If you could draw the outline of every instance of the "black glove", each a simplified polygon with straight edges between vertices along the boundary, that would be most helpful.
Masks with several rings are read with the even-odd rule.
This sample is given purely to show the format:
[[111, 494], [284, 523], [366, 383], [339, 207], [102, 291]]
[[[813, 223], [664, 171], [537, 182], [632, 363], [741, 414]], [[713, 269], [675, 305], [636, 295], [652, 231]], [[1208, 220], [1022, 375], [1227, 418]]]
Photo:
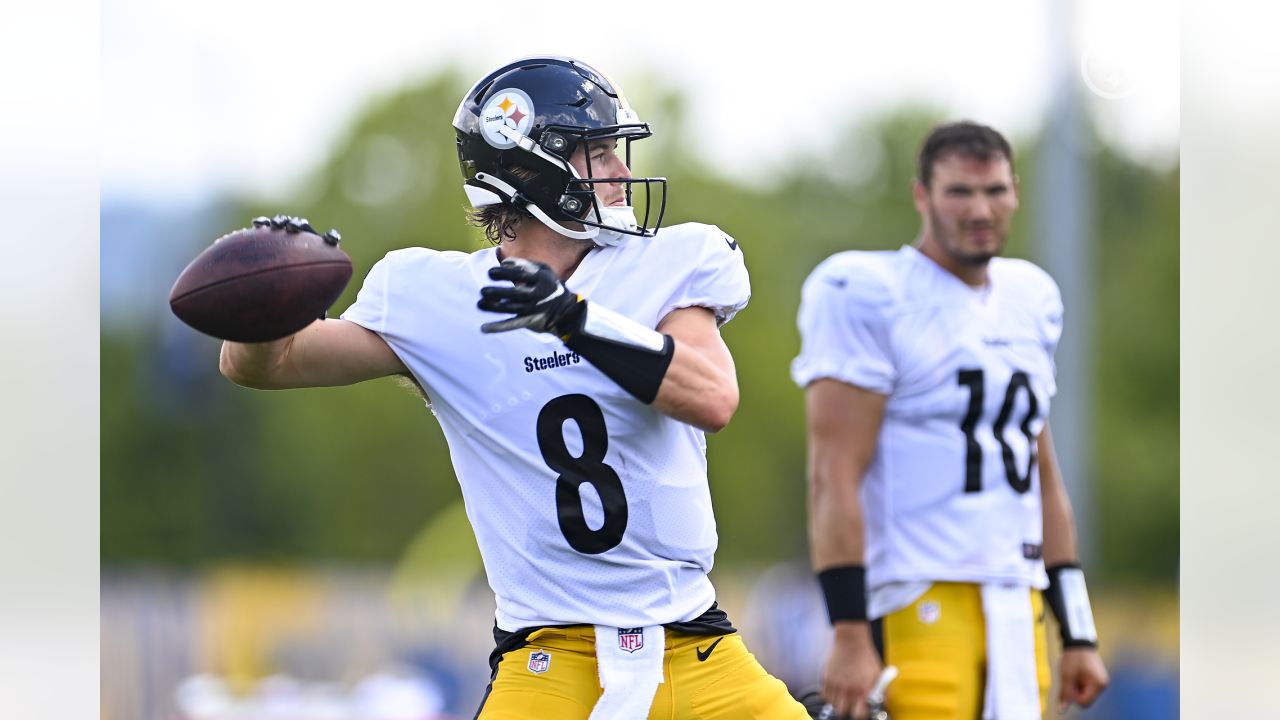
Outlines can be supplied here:
[[551, 332], [566, 340], [579, 327], [586, 300], [568, 290], [548, 265], [520, 258], [509, 258], [488, 271], [490, 279], [512, 281], [513, 286], [500, 285], [482, 287], [478, 308], [490, 312], [515, 314], [512, 318], [483, 324], [480, 329], [485, 333], [494, 333], [523, 328], [538, 332]]

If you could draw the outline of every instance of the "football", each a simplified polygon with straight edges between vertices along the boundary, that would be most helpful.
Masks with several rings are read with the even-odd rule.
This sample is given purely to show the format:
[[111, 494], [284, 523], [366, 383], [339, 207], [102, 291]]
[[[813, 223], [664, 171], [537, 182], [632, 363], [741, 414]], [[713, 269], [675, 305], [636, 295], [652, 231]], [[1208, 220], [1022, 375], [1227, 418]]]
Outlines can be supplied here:
[[340, 295], [352, 275], [352, 261], [338, 246], [341, 237], [332, 229], [323, 236], [316, 233], [305, 219], [280, 216], [254, 219], [252, 227], [232, 232], [218, 239], [191, 262], [178, 277], [170, 293], [169, 304], [175, 315], [194, 329], [217, 338], [239, 342], [262, 342], [283, 338], [302, 329], [324, 314]]

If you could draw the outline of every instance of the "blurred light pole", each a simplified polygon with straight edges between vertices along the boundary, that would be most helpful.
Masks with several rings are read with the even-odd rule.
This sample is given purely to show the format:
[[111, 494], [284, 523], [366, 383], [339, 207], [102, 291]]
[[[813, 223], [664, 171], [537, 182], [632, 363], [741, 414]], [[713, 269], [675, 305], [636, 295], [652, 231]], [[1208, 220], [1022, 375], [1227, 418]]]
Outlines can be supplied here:
[[1077, 8], [1071, 2], [1049, 3], [1047, 37], [1050, 98], [1033, 187], [1040, 210], [1033, 246], [1038, 258], [1060, 285], [1065, 307], [1063, 340], [1056, 354], [1058, 393], [1052, 404], [1051, 427], [1066, 486], [1073, 504], [1081, 558], [1088, 563], [1095, 555], [1092, 491], [1095, 476], [1093, 450], [1089, 435], [1093, 413], [1092, 394], [1094, 390], [1093, 351], [1094, 318], [1093, 245], [1094, 221], [1090, 190], [1090, 134], [1081, 96], [1082, 79], [1074, 35]]

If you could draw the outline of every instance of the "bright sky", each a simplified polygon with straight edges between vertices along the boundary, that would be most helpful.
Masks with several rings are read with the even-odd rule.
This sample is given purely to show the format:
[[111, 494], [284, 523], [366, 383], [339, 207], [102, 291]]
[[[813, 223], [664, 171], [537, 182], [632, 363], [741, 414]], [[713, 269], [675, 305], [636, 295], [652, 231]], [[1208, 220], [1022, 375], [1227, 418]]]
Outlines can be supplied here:
[[[952, 114], [985, 121], [1015, 135], [1035, 127], [1048, 101], [1055, 43], [1106, 137], [1141, 157], [1167, 161], [1176, 155], [1179, 130], [1179, 14], [1160, 0], [1050, 2], [984, 0], [871, 3], [799, 0], [783, 3], [654, 0], [615, 18], [590, 18], [580, 3], [367, 1], [356, 6], [289, 0], [224, 0], [218, 3], [175, 3], [162, 0], [105, 0], [102, 4], [102, 190], [106, 199], [197, 200], [227, 189], [282, 193], [320, 161], [331, 142], [366, 100], [451, 65], [477, 77], [506, 60], [539, 52], [577, 56], [606, 71], [625, 87], [647, 69], [686, 91], [691, 102], [696, 146], [712, 161], [741, 177], [760, 177], [795, 152], [819, 152], [831, 135], [823, 129], [870, 116], [909, 100], [928, 103]], [[454, 107], [440, 108], [440, 122], [449, 123]]]

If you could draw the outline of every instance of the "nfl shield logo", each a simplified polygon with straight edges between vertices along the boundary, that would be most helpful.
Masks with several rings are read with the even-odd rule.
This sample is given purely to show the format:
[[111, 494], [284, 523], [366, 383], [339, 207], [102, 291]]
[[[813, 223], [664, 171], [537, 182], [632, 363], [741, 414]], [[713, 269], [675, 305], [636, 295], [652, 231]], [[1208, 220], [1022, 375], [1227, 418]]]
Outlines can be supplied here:
[[643, 628], [618, 628], [618, 636], [619, 648], [629, 653], [633, 653], [643, 647], [644, 641]]
[[528, 665], [528, 669], [535, 674], [541, 674], [545, 672], [549, 669], [550, 659], [550, 654], [540, 651], [533, 651], [530, 656]]

